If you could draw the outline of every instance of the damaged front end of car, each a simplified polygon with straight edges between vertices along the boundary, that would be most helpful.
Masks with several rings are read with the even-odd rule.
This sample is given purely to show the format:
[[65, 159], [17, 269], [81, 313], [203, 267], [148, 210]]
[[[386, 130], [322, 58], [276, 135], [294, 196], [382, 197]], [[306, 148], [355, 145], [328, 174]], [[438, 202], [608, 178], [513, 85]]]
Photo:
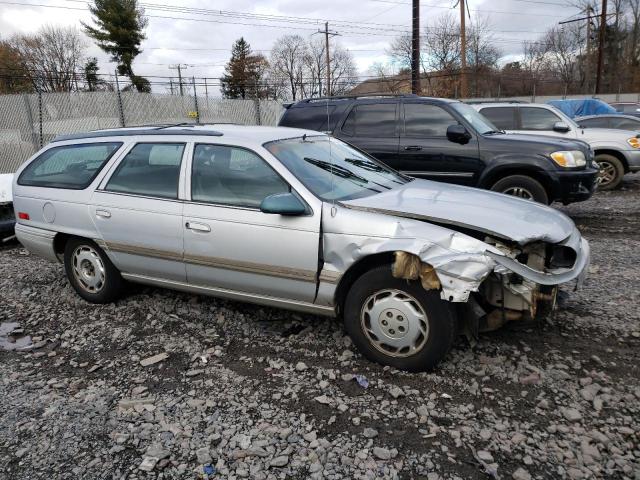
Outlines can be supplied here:
[[[559, 284], [575, 281], [578, 287], [584, 279], [590, 259], [589, 245], [572, 223], [568, 225], [559, 241], [544, 233], [510, 239], [498, 231], [488, 232], [488, 228], [479, 229], [467, 224], [428, 220], [412, 215], [393, 216], [387, 211], [349, 206], [340, 210], [328, 225], [324, 235], [325, 263], [325, 279], [328, 270], [347, 271], [361, 259], [387, 252], [393, 254], [392, 273], [397, 278], [419, 281], [424, 289], [439, 291], [442, 299], [459, 305], [458, 310], [464, 332], [476, 338], [478, 332], [494, 330], [509, 321], [534, 319], [545, 315], [554, 308]], [[362, 235], [354, 230], [354, 225], [369, 225], [368, 234]]]

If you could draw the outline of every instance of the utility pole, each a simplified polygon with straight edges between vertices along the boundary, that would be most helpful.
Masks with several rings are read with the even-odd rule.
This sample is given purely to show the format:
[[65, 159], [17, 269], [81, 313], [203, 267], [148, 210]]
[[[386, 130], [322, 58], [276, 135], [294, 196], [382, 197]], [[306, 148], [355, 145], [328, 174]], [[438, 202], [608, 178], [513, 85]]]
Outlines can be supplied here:
[[328, 22], [325, 22], [325, 29], [317, 32], [325, 35], [325, 51], [326, 73], [326, 85], [325, 92], [326, 96], [331, 96], [331, 80], [330, 57], [329, 36], [335, 36], [340, 35], [336, 32], [329, 31]]
[[182, 73], [182, 69], [186, 70], [188, 66], [186, 65], [180, 64], [176, 64], [178, 65], [171, 65], [170, 64], [169, 69], [173, 70], [177, 70], [178, 74], [179, 90], [180, 96], [183, 96]]
[[460, 6], [460, 36], [461, 58], [461, 74], [460, 78], [461, 90], [460, 95], [462, 99], [466, 99], [468, 96], [467, 62], [466, 51], [466, 36], [465, 13], [466, 15], [465, 6], [465, 0], [459, 0]]
[[420, 4], [419, 0], [413, 0], [412, 9], [412, 46], [411, 69], [411, 83], [412, 93], [419, 96], [421, 92], [420, 65]]
[[596, 79], [595, 92], [596, 95], [600, 93], [602, 76], [605, 36], [606, 25], [607, 11], [607, 0], [602, 0], [601, 15], [599, 34], [598, 59]]
[[590, 82], [591, 68], [590, 69], [591, 59], [590, 55], [591, 53], [591, 14], [592, 8], [589, 4], [586, 9], [587, 20], [586, 31], [586, 44], [585, 67], [585, 77], [586, 89], [589, 94], [591, 94]]

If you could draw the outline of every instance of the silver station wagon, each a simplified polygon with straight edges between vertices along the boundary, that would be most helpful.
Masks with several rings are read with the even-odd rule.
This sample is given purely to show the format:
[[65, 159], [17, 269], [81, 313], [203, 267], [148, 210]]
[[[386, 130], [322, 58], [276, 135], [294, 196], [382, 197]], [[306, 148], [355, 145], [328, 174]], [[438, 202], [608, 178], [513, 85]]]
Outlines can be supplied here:
[[33, 254], [64, 263], [68, 280], [80, 296], [92, 303], [112, 302], [125, 292], [128, 281], [339, 317], [359, 350], [369, 359], [409, 371], [429, 370], [446, 355], [458, 333], [474, 334], [501, 326], [506, 321], [535, 318], [554, 304], [558, 284], [583, 280], [589, 260], [589, 247], [569, 217], [546, 206], [497, 193], [403, 176], [345, 143], [316, 132], [286, 128], [207, 125], [198, 126], [167, 126], [106, 130], [59, 137], [27, 161], [15, 175], [14, 204], [17, 219], [16, 236]]

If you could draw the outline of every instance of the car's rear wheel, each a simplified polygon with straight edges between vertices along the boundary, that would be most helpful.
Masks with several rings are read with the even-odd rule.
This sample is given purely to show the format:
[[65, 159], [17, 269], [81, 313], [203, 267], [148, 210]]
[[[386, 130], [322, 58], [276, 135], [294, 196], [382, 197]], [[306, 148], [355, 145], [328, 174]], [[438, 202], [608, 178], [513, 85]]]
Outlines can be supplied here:
[[624, 175], [624, 167], [621, 161], [614, 156], [607, 154], [598, 154], [595, 159], [600, 168], [599, 180], [600, 180], [598, 188], [601, 190], [613, 190], [620, 186]]
[[549, 198], [547, 192], [540, 182], [531, 177], [524, 175], [510, 175], [496, 182], [491, 188], [491, 190], [505, 194], [549, 205]]
[[112, 302], [121, 295], [125, 283], [119, 272], [106, 255], [95, 243], [89, 240], [78, 238], [72, 238], [65, 244], [64, 261], [67, 277], [72, 286], [81, 297], [90, 302], [100, 304]]
[[419, 282], [393, 278], [391, 271], [391, 265], [386, 265], [371, 270], [360, 277], [352, 286], [347, 296], [344, 312], [345, 327], [359, 351], [371, 361], [409, 371], [423, 371], [431, 369], [443, 358], [452, 346], [456, 332], [456, 319], [452, 305], [440, 299], [439, 292], [432, 290], [426, 291]]

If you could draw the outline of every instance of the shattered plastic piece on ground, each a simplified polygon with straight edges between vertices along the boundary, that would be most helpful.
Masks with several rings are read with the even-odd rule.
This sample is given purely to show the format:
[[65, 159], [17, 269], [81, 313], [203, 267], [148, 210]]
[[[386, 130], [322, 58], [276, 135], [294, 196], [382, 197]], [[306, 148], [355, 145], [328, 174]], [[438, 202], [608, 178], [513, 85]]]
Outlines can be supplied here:
[[211, 475], [215, 475], [217, 471], [216, 472], [216, 468], [213, 465], [209, 464], [207, 464], [203, 466], [203, 472], [205, 476], [205, 478], [207, 478]]
[[369, 381], [368, 380], [364, 375], [358, 374], [353, 377], [358, 383], [361, 387], [366, 389], [369, 385]]

